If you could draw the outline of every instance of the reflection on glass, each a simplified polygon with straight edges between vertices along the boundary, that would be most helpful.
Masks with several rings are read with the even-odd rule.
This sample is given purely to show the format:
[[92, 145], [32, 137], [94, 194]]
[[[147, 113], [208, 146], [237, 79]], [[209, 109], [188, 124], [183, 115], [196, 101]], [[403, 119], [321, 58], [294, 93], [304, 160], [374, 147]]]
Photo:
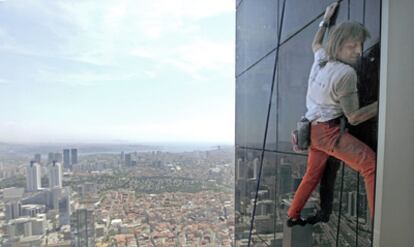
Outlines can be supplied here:
[[290, 131], [299, 119], [305, 112], [305, 102], [308, 78], [309, 73], [313, 60], [313, 56], [310, 44], [317, 29], [317, 23], [314, 23], [288, 42], [282, 45], [280, 49], [279, 62], [278, 93], [278, 108], [277, 112], [278, 118], [278, 126], [277, 130], [278, 144], [277, 150], [282, 151], [291, 152], [292, 150], [290, 143]]
[[272, 73], [274, 65], [274, 61], [275, 51], [269, 56], [267, 57], [246, 73], [239, 77], [237, 84], [236, 93], [236, 143], [238, 146], [254, 148], [262, 148], [267, 116], [269, 100], [271, 88]]
[[[285, 21], [282, 30], [281, 40], [283, 42], [301, 29], [305, 25], [313, 20], [324, 12], [326, 6], [327, 6], [334, 1], [326, 0], [310, 0], [306, 1], [300, 0], [286, 0]], [[347, 19], [348, 7], [348, 1], [342, 1], [338, 11], [337, 17], [337, 21], [342, 21]], [[320, 20], [316, 21], [319, 23]]]
[[274, 0], [262, 0], [259, 5], [256, 0], [243, 0], [237, 10], [236, 16], [237, 20], [236, 29], [237, 30], [236, 37], [238, 41], [236, 44], [236, 75], [238, 75], [260, 59], [276, 47], [277, 39], [277, 13], [278, 3]]

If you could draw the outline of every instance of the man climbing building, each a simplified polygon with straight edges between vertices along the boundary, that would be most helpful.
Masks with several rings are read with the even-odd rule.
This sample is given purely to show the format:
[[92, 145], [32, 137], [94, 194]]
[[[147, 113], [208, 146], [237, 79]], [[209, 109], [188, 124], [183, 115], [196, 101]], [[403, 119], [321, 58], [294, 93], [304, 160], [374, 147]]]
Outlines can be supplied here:
[[329, 38], [325, 49], [322, 44], [323, 36], [339, 3], [335, 2], [327, 7], [323, 19], [312, 43], [315, 60], [310, 73], [306, 102], [307, 109], [306, 117], [311, 123], [311, 140], [306, 171], [301, 183], [298, 188], [288, 212], [287, 226], [292, 226], [298, 224], [303, 225], [307, 222], [300, 217], [300, 213], [306, 202], [319, 182], [325, 170], [328, 158], [331, 156], [343, 161], [353, 169], [361, 173], [364, 179], [367, 193], [369, 209], [372, 217], [374, 210], [374, 194], [375, 154], [373, 150], [349, 133], [341, 131], [340, 124], [341, 117], [345, 116], [351, 125], [357, 125], [377, 115], [378, 111], [378, 101], [361, 108], [360, 109], [357, 88], [357, 76], [354, 68], [362, 54], [362, 43], [369, 37], [369, 33], [364, 26], [356, 22], [344, 22], [336, 26]]

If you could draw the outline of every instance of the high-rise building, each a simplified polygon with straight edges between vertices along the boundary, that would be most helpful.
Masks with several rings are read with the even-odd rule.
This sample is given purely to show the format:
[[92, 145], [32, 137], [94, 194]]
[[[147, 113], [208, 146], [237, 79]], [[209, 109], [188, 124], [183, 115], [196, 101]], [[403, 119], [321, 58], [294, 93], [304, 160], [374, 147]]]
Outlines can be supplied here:
[[33, 192], [39, 190], [41, 187], [41, 176], [40, 165], [37, 163], [33, 161], [31, 161], [29, 165], [27, 167], [27, 175], [26, 180], [27, 186], [26, 188], [28, 192]]
[[21, 206], [21, 214], [22, 216], [35, 217], [40, 214], [44, 214], [46, 211], [46, 207], [45, 205], [37, 204], [26, 204]]
[[241, 173], [242, 166], [241, 168], [242, 164], [242, 160], [240, 157], [235, 163], [235, 178], [237, 182], [240, 179], [244, 178], [242, 172]]
[[[412, 246], [412, 229], [410, 222], [413, 217], [408, 206], [412, 204], [414, 182], [409, 175], [414, 173], [412, 164], [413, 154], [412, 118], [414, 107], [406, 107], [413, 102], [414, 83], [414, 72], [411, 68], [413, 56], [406, 51], [414, 41], [414, 32], [409, 31], [414, 18], [410, 13], [414, 6], [413, 1], [393, 1], [389, 0], [375, 1], [362, 0], [358, 1], [340, 1], [333, 24], [349, 20], [361, 23], [369, 30], [371, 38], [364, 42], [359, 66], [357, 70], [359, 103], [363, 106], [379, 100], [379, 116], [348, 130], [360, 139], [377, 152], [376, 189], [375, 200], [381, 205], [375, 205], [374, 230], [357, 231], [353, 229], [370, 229], [369, 210], [366, 204], [366, 192], [356, 187], [354, 172], [345, 169], [338, 173], [334, 189], [334, 205], [329, 224], [323, 224], [318, 233], [297, 226], [282, 232], [279, 227], [286, 221], [287, 207], [281, 207], [280, 196], [273, 199], [277, 216], [272, 230], [276, 242], [282, 234], [284, 246], [322, 246], [351, 245], [357, 242], [359, 246]], [[320, 1], [267, 0], [258, 2], [254, 0], [237, 0], [236, 5], [236, 115], [235, 120], [236, 172], [235, 205], [236, 209], [235, 228], [235, 246], [241, 246], [249, 242], [249, 246], [272, 246], [272, 241], [266, 240], [266, 236], [257, 236], [258, 223], [253, 220], [252, 210], [246, 210], [246, 205], [254, 205], [256, 192], [266, 187], [272, 189], [268, 182], [268, 171], [276, 171], [274, 195], [284, 195], [283, 200], [290, 198], [304, 176], [307, 160], [307, 153], [298, 154], [292, 150], [290, 133], [306, 110], [306, 97], [309, 72], [314, 60], [314, 55], [310, 47], [317, 31], [328, 2]], [[252, 191], [246, 184], [253, 157], [264, 157], [259, 163], [272, 163], [273, 167], [263, 172], [258, 180], [259, 187]], [[340, 219], [349, 218], [348, 215], [359, 216], [356, 220], [342, 220], [338, 232], [341, 237], [337, 239], [336, 231], [332, 226]], [[256, 216], [261, 216], [262, 206], [257, 202]], [[312, 194], [318, 198], [319, 189], [317, 187]], [[332, 32], [325, 32], [325, 41]], [[404, 200], [407, 204], [395, 204]], [[301, 238], [307, 241], [294, 241]], [[291, 170], [284, 164], [289, 163]]]
[[[19, 237], [20, 239], [19, 243], [22, 243], [22, 237], [29, 237], [35, 235], [42, 235], [46, 233], [47, 227], [46, 215], [44, 214], [35, 217], [23, 217], [11, 220], [7, 225], [7, 229], [8, 235], [12, 238]], [[41, 246], [39, 245], [29, 245], [23, 244], [17, 246]]]
[[63, 188], [61, 196], [59, 200], [59, 217], [60, 225], [69, 225], [70, 223], [70, 216], [71, 212], [70, 203], [70, 187], [67, 187]]
[[126, 155], [125, 153], [125, 165], [128, 166], [132, 166], [132, 155], [131, 153], [127, 153]]
[[354, 190], [353, 192], [348, 192], [347, 207], [347, 212], [349, 216], [356, 216], [357, 206], [357, 194]]
[[32, 229], [31, 218], [27, 217], [22, 217], [20, 218], [14, 219], [10, 221], [7, 225], [7, 230], [8, 234], [11, 238], [23, 236], [31, 236], [32, 234]]
[[283, 247], [312, 247], [312, 231], [313, 233], [311, 225], [307, 225], [302, 227], [294, 227], [290, 228], [285, 225], [283, 235], [284, 235], [283, 240]]
[[64, 149], [63, 152], [63, 165], [65, 169], [71, 169], [71, 162], [70, 153], [70, 149]]
[[95, 246], [95, 212], [91, 209], [82, 208], [77, 210], [72, 214], [71, 219], [72, 246], [77, 247], [90, 247]]
[[125, 158], [125, 154], [123, 150], [120, 155], [121, 164], [123, 161], [124, 163]]
[[278, 185], [279, 189], [278, 193], [281, 195], [292, 192], [293, 179], [292, 176], [292, 168], [291, 164], [287, 163], [286, 163], [282, 161], [280, 165], [279, 166], [279, 181]]
[[48, 168], [49, 172], [49, 187], [52, 188], [56, 187], [61, 188], [62, 186], [62, 169], [61, 164], [56, 161], [53, 161], [49, 166]]
[[54, 156], [54, 160], [55, 160], [60, 163], [64, 162], [63, 161], [63, 157], [62, 153], [55, 153]]
[[55, 153], [51, 152], [49, 152], [48, 155], [47, 163], [49, 164], [53, 162], [55, 159], [56, 161], [55, 157]]
[[41, 162], [41, 154], [35, 154], [34, 157], [34, 161], [40, 164]]
[[[66, 169], [72, 169], [73, 165], [78, 163], [78, 149], [74, 148], [70, 149], [64, 149], [63, 152], [63, 167]], [[56, 156], [55, 158], [57, 158]]]
[[19, 201], [10, 201], [5, 204], [5, 212], [6, 220], [16, 219], [17, 218], [21, 216], [22, 214], [21, 202]]
[[72, 149], [71, 150], [71, 165], [77, 164], [78, 162], [78, 149], [74, 148]]
[[260, 165], [259, 158], [256, 157], [256, 159], [255, 157], [252, 163], [252, 178], [257, 179], [260, 168]]

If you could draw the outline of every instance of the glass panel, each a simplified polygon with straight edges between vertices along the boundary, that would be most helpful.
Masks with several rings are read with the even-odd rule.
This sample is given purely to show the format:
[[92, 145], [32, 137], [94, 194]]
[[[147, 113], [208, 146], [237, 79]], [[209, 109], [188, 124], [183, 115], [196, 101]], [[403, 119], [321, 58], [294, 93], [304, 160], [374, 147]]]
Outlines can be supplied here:
[[[253, 246], [279, 246], [301, 240], [307, 246], [370, 246], [372, 230], [363, 179], [354, 171], [345, 166], [343, 177], [341, 169], [337, 174], [337, 180], [331, 180], [334, 185], [329, 187], [333, 194], [333, 212], [328, 223], [296, 228], [287, 228], [283, 225], [286, 220], [288, 207], [305, 171], [307, 156], [266, 152], [254, 226]], [[277, 82], [274, 93], [266, 145], [266, 150], [276, 150], [282, 152], [291, 152], [290, 133], [296, 122], [305, 111], [305, 98], [309, 71], [314, 58], [310, 46], [320, 20], [317, 20], [286, 43], [280, 49]], [[236, 145], [261, 149], [267, 112], [274, 58], [274, 53], [237, 78], [236, 105]], [[261, 152], [247, 149], [238, 149], [236, 157], [240, 165], [236, 167], [238, 185], [236, 189], [236, 246], [247, 246], [247, 242], [255, 192]], [[358, 88], [361, 105], [366, 105], [378, 99], [379, 59], [379, 45], [371, 41], [365, 44], [364, 56], [361, 63]], [[298, 30], [309, 21], [323, 12], [329, 1], [309, 1], [287, 0], [286, 17], [282, 40]], [[347, 20], [349, 15], [351, 20], [364, 21], [363, 5], [365, 1], [352, 0], [341, 2], [337, 22]], [[349, 130], [350, 132], [376, 150], [377, 136], [377, 121], [373, 119]], [[380, 1], [366, 0], [365, 22], [374, 39], [379, 39]], [[260, 44], [244, 43], [244, 48], [238, 47], [237, 54], [248, 58], [237, 57], [240, 64], [240, 59], [251, 64], [259, 57], [255, 51], [264, 44], [276, 44], [276, 36], [266, 36], [272, 41], [259, 41], [260, 37], [248, 41]], [[302, 213], [303, 218], [321, 208], [320, 190], [326, 191], [326, 186], [315, 190]], [[249, 6], [237, 15], [246, 15], [243, 20], [238, 22], [237, 32], [240, 32], [240, 25], [249, 25], [249, 21], [257, 24], [257, 20], [252, 19], [259, 7]], [[328, 165], [334, 175], [337, 171], [331, 167], [338, 167], [338, 161], [330, 158]], [[244, 0], [242, 7], [247, 3], [252, 4], [252, 0]], [[274, 11], [262, 9], [264, 13]], [[249, 48], [253, 46], [253, 51], [245, 51]], [[236, 42], [242, 42], [241, 35]], [[352, 5], [348, 9], [348, 1]], [[335, 239], [339, 232], [339, 240]]]
[[[275, 84], [274, 89], [272, 96], [272, 102], [270, 115], [268, 129], [266, 143], [266, 150], [276, 151], [277, 145], [277, 138], [276, 134], [277, 128], [277, 118], [276, 120], [277, 114], [277, 97], [276, 99], [277, 91], [277, 84]], [[277, 79], [277, 74], [276, 77]]]
[[256, 62], [266, 54], [276, 47], [277, 39], [277, 1], [273, 0], [262, 0], [259, 5], [256, 0], [244, 0], [237, 10], [236, 17], [236, 75], [238, 75], [247, 68]]
[[308, 78], [310, 69], [313, 62], [313, 54], [311, 48], [313, 37], [318, 27], [318, 23], [315, 22], [280, 48], [280, 69], [278, 81], [279, 86], [278, 99], [278, 151], [284, 151], [291, 152], [292, 150], [290, 139], [291, 139], [290, 132], [296, 126], [296, 122], [303, 116], [306, 110], [305, 102], [306, 96]]
[[[256, 209], [254, 225], [254, 234], [252, 238], [253, 246], [275, 246], [272, 244], [275, 240], [275, 234], [276, 230], [275, 228], [276, 219], [277, 215], [275, 209], [275, 200], [277, 192], [277, 188], [276, 171], [275, 167], [277, 163], [276, 154], [271, 152], [265, 152], [264, 157], [262, 174], [260, 183], [260, 187], [258, 193], [258, 199], [256, 205]], [[250, 212], [252, 212], [254, 204], [254, 201], [250, 201]], [[254, 198], [256, 191], [252, 194], [253, 198]]]
[[350, 20], [359, 21], [357, 22], [363, 23], [364, 1], [365, 0], [351, 0], [350, 13]]
[[[369, 104], [377, 100], [379, 95], [379, 77], [380, 55], [380, 47], [378, 42], [369, 50], [364, 53], [358, 75], [359, 75], [358, 91], [359, 97], [360, 106], [364, 106]], [[374, 150], [376, 150], [377, 145], [378, 120], [375, 118], [371, 119], [356, 126], [350, 126], [349, 128], [351, 133], [369, 146]]]
[[[360, 72], [359, 75], [359, 81], [358, 88], [360, 105], [363, 106], [378, 100], [379, 80], [380, 50], [379, 43], [376, 43], [371, 49], [366, 51], [362, 59]], [[371, 240], [372, 230], [371, 221], [366, 196], [364, 183], [362, 177], [356, 174], [357, 178], [358, 186], [355, 186], [358, 201], [357, 202], [358, 211], [355, 217], [358, 224], [356, 229], [358, 238], [357, 241], [357, 246], [371, 246]], [[351, 126], [349, 129], [350, 133], [365, 143], [375, 151], [376, 151], [377, 145], [378, 119], [373, 118], [357, 126]]]
[[[343, 168], [341, 166], [338, 172], [335, 186], [334, 209], [329, 221], [325, 227], [327, 232], [331, 232], [332, 239], [331, 240], [331, 246], [336, 246], [336, 241], [338, 241], [338, 246], [355, 246], [356, 238], [356, 217], [355, 219], [356, 211], [356, 200], [357, 196], [356, 185], [356, 173], [347, 166]], [[339, 239], [335, 238], [339, 232]]]
[[[345, 166], [343, 176], [342, 175], [342, 168], [338, 171], [335, 188], [334, 211], [325, 227], [329, 227], [335, 235], [335, 242], [338, 228], [339, 230], [339, 235], [338, 246], [362, 246], [366, 247], [371, 246], [371, 233], [372, 235], [371, 221], [367, 204], [367, 200], [363, 180], [356, 171], [354, 171], [347, 166]], [[343, 185], [342, 196], [341, 193], [341, 188], [342, 178], [343, 180]]]
[[356, 231], [357, 239], [356, 246], [361, 247], [370, 247], [372, 242], [372, 220], [370, 216], [369, 208], [368, 207], [368, 203], [363, 179], [357, 172], [357, 184], [358, 188], [357, 195], [357, 213], [356, 211], [357, 227]]
[[375, 0], [365, 0], [366, 7], [365, 8], [365, 25], [369, 31], [371, 35], [371, 38], [366, 41], [364, 45], [368, 48], [377, 43], [380, 41], [380, 32], [381, 14], [380, 9], [381, 5], [381, 1]]
[[[284, 224], [287, 218], [287, 209], [295, 188], [300, 182], [305, 170], [306, 162], [306, 156], [290, 155], [283, 155], [272, 152], [265, 152], [258, 197], [252, 238], [252, 246], [282, 246], [284, 235], [286, 230]], [[236, 153], [236, 246], [244, 246], [248, 241], [250, 226], [254, 204], [254, 200], [256, 193], [258, 173], [260, 169], [260, 163], [261, 151], [237, 148]], [[310, 198], [311, 203], [304, 209], [305, 216], [313, 211], [313, 207], [315, 198]], [[307, 228], [308, 237], [312, 238], [312, 226]], [[288, 235], [295, 237], [296, 230]]]
[[[262, 151], [236, 148], [236, 215], [235, 219], [236, 229], [236, 247], [248, 241], [249, 233], [253, 208], [261, 162], [260, 162]], [[275, 188], [274, 154], [266, 153], [263, 163], [261, 182], [258, 199], [256, 213], [257, 217], [255, 227], [255, 231], [259, 236], [254, 237], [255, 241], [264, 242], [270, 242], [274, 231], [274, 200]]]
[[236, 0], [236, 7], [239, 6], [239, 5], [242, 0]]
[[264, 59], [258, 64], [241, 76], [237, 78], [236, 85], [236, 145], [244, 147], [259, 148], [263, 148], [263, 141], [270, 94], [272, 76], [272, 72], [274, 67], [274, 56], [275, 52]]
[[[304, 156], [279, 154], [278, 153], [276, 166], [275, 168], [277, 172], [276, 181], [276, 204], [277, 206], [276, 211], [277, 215], [276, 222], [276, 230], [275, 237], [277, 245], [275, 246], [312, 246], [313, 240], [313, 227], [309, 225], [302, 227], [298, 227], [288, 228], [285, 224], [287, 217], [287, 211], [291, 204], [295, 192], [302, 179], [303, 176], [306, 169], [306, 162], [307, 158]], [[305, 217], [309, 216], [313, 211], [315, 204], [315, 194], [309, 200], [302, 212], [302, 216]], [[285, 245], [289, 243], [292, 245]]]
[[[305, 1], [301, 0], [287, 0], [284, 19], [284, 23], [282, 31], [282, 42], [291, 35], [307, 24], [319, 15], [325, 11], [325, 8], [333, 1], [325, 0], [309, 0]], [[347, 16], [348, 9], [348, 5], [347, 1], [342, 1], [339, 9], [337, 21], [346, 20]], [[317, 21], [318, 25], [321, 19], [321, 18]], [[282, 6], [283, 1], [281, 1], [280, 6]]]
[[[339, 230], [340, 236], [339, 240], [340, 246], [371, 246], [372, 227], [367, 201], [364, 183], [362, 177], [356, 172], [346, 166], [344, 176], [344, 184], [342, 196], [342, 203], [340, 225]], [[360, 102], [361, 106], [366, 105], [378, 99], [379, 71], [379, 45], [377, 44], [371, 49], [366, 51], [362, 60], [359, 75], [359, 82], [358, 87]], [[349, 126], [349, 132], [375, 150], [377, 143], [377, 131], [378, 127], [376, 119], [372, 119], [357, 126]], [[335, 199], [336, 202], [340, 202], [339, 185], [336, 186], [337, 195]], [[333, 219], [337, 222], [339, 215], [339, 209], [336, 209]], [[342, 176], [338, 175], [341, 177], [337, 180], [337, 184], [341, 182]]]

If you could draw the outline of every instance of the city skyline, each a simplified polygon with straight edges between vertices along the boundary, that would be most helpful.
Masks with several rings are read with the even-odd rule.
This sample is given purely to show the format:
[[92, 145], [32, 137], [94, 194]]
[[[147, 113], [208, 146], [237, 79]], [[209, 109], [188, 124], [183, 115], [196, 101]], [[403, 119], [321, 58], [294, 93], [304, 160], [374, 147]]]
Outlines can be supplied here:
[[[0, 190], [4, 203], [0, 203], [0, 210], [5, 216], [0, 222], [0, 245], [7, 246], [18, 244], [25, 246], [83, 246], [87, 243], [94, 246], [120, 246], [127, 241], [129, 246], [186, 246], [192, 244], [232, 247], [234, 228], [234, 181], [228, 177], [234, 177], [234, 150], [230, 147], [211, 150], [174, 153], [170, 152], [156, 151], [117, 153], [99, 153], [80, 156], [78, 162], [72, 166], [65, 168], [59, 162], [45, 163], [58, 153], [48, 152], [47, 159], [38, 153], [17, 156], [13, 159], [0, 163]], [[40, 182], [36, 188], [24, 188], [24, 184], [31, 185], [35, 179]], [[32, 165], [38, 168], [38, 172], [32, 172], [33, 176], [27, 175], [31, 170], [24, 171]], [[39, 163], [29, 161], [34, 157]], [[130, 154], [130, 159], [125, 158]]]
[[234, 143], [234, 31], [235, 7], [233, 1], [192, 1], [182, 0], [173, 2], [167, 1], [99, 1], [99, 5], [94, 1], [70, 3], [63, 1], [1, 1], [0, 6], [0, 51], [3, 56], [0, 68], [0, 109], [2, 113], [0, 126], [1, 142], [185, 142]]

